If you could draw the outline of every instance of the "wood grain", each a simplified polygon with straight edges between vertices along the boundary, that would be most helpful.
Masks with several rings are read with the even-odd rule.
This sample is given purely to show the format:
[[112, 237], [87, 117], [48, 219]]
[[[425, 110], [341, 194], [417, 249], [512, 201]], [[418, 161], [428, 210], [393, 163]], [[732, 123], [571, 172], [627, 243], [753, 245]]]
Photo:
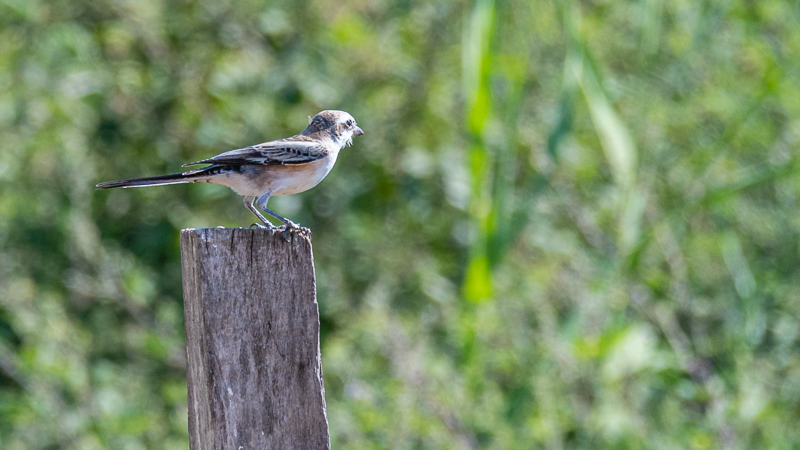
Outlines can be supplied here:
[[311, 242], [307, 233], [292, 232], [287, 243], [281, 232], [261, 229], [215, 229], [186, 229], [181, 232], [181, 243], [186, 324], [190, 449], [195, 450], [218, 449], [330, 449], [319, 345], [319, 320]]

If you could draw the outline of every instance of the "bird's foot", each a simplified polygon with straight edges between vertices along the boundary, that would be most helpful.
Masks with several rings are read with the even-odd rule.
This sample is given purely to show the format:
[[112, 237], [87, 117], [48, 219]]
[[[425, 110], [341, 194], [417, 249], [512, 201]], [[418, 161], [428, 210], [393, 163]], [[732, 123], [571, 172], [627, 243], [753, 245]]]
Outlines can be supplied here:
[[276, 228], [278, 228], [273, 225], [269, 224], [254, 223], [249, 227], [250, 229], [254, 228], [271, 230]]
[[290, 241], [289, 236], [292, 230], [296, 230], [303, 234], [308, 234], [308, 236], [311, 236], [311, 232], [309, 228], [299, 226], [299, 225], [291, 221], [287, 221], [282, 228], [284, 228], [283, 233], [282, 233], [285, 241], [288, 242]]

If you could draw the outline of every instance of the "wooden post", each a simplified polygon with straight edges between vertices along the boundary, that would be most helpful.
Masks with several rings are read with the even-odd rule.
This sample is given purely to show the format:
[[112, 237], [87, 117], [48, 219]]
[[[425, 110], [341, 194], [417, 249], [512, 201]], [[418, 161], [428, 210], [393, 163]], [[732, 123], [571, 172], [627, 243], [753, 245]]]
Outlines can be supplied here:
[[310, 236], [301, 232], [291, 232], [287, 243], [281, 232], [273, 230], [212, 228], [181, 230], [181, 243], [186, 330], [190, 448], [194, 450], [241, 449], [330, 449], [319, 344], [319, 319]]

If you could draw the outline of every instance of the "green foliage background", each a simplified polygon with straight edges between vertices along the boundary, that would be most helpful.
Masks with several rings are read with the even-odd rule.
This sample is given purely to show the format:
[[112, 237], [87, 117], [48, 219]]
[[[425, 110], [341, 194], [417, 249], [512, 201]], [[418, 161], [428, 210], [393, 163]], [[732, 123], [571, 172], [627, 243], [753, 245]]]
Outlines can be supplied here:
[[298, 132], [319, 109], [345, 109], [354, 115], [367, 134], [344, 152], [330, 177], [309, 193], [272, 200], [273, 209], [313, 229], [323, 333], [321, 342], [333, 448], [791, 449], [800, 447], [800, 182], [797, 150], [800, 131], [800, 5], [796, 0], [468, 1], [200, 0], [0, 0], [0, 447], [6, 449], [187, 448], [187, 422], [178, 236], [181, 227], [248, 226], [254, 219], [228, 188], [206, 185], [96, 192], [98, 181], [176, 171], [183, 162]]

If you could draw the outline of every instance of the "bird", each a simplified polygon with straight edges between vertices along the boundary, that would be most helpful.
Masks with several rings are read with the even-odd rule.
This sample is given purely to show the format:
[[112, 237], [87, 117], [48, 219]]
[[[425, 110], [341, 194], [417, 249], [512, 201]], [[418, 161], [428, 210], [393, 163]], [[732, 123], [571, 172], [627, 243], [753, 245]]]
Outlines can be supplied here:
[[95, 186], [100, 189], [141, 187], [200, 182], [228, 186], [244, 198], [244, 204], [264, 225], [255, 222], [254, 226], [270, 229], [277, 228], [259, 210], [282, 222], [285, 226], [284, 233], [301, 227], [294, 222], [269, 209], [266, 205], [272, 196], [297, 194], [309, 190], [321, 182], [331, 171], [341, 150], [346, 146], [350, 146], [354, 136], [363, 136], [364, 132], [348, 112], [336, 110], [325, 110], [310, 118], [308, 125], [300, 134], [222, 153], [210, 158], [186, 164], [182, 167], [206, 164], [209, 166], [194, 170], [166, 175], [127, 179], [99, 183]]

